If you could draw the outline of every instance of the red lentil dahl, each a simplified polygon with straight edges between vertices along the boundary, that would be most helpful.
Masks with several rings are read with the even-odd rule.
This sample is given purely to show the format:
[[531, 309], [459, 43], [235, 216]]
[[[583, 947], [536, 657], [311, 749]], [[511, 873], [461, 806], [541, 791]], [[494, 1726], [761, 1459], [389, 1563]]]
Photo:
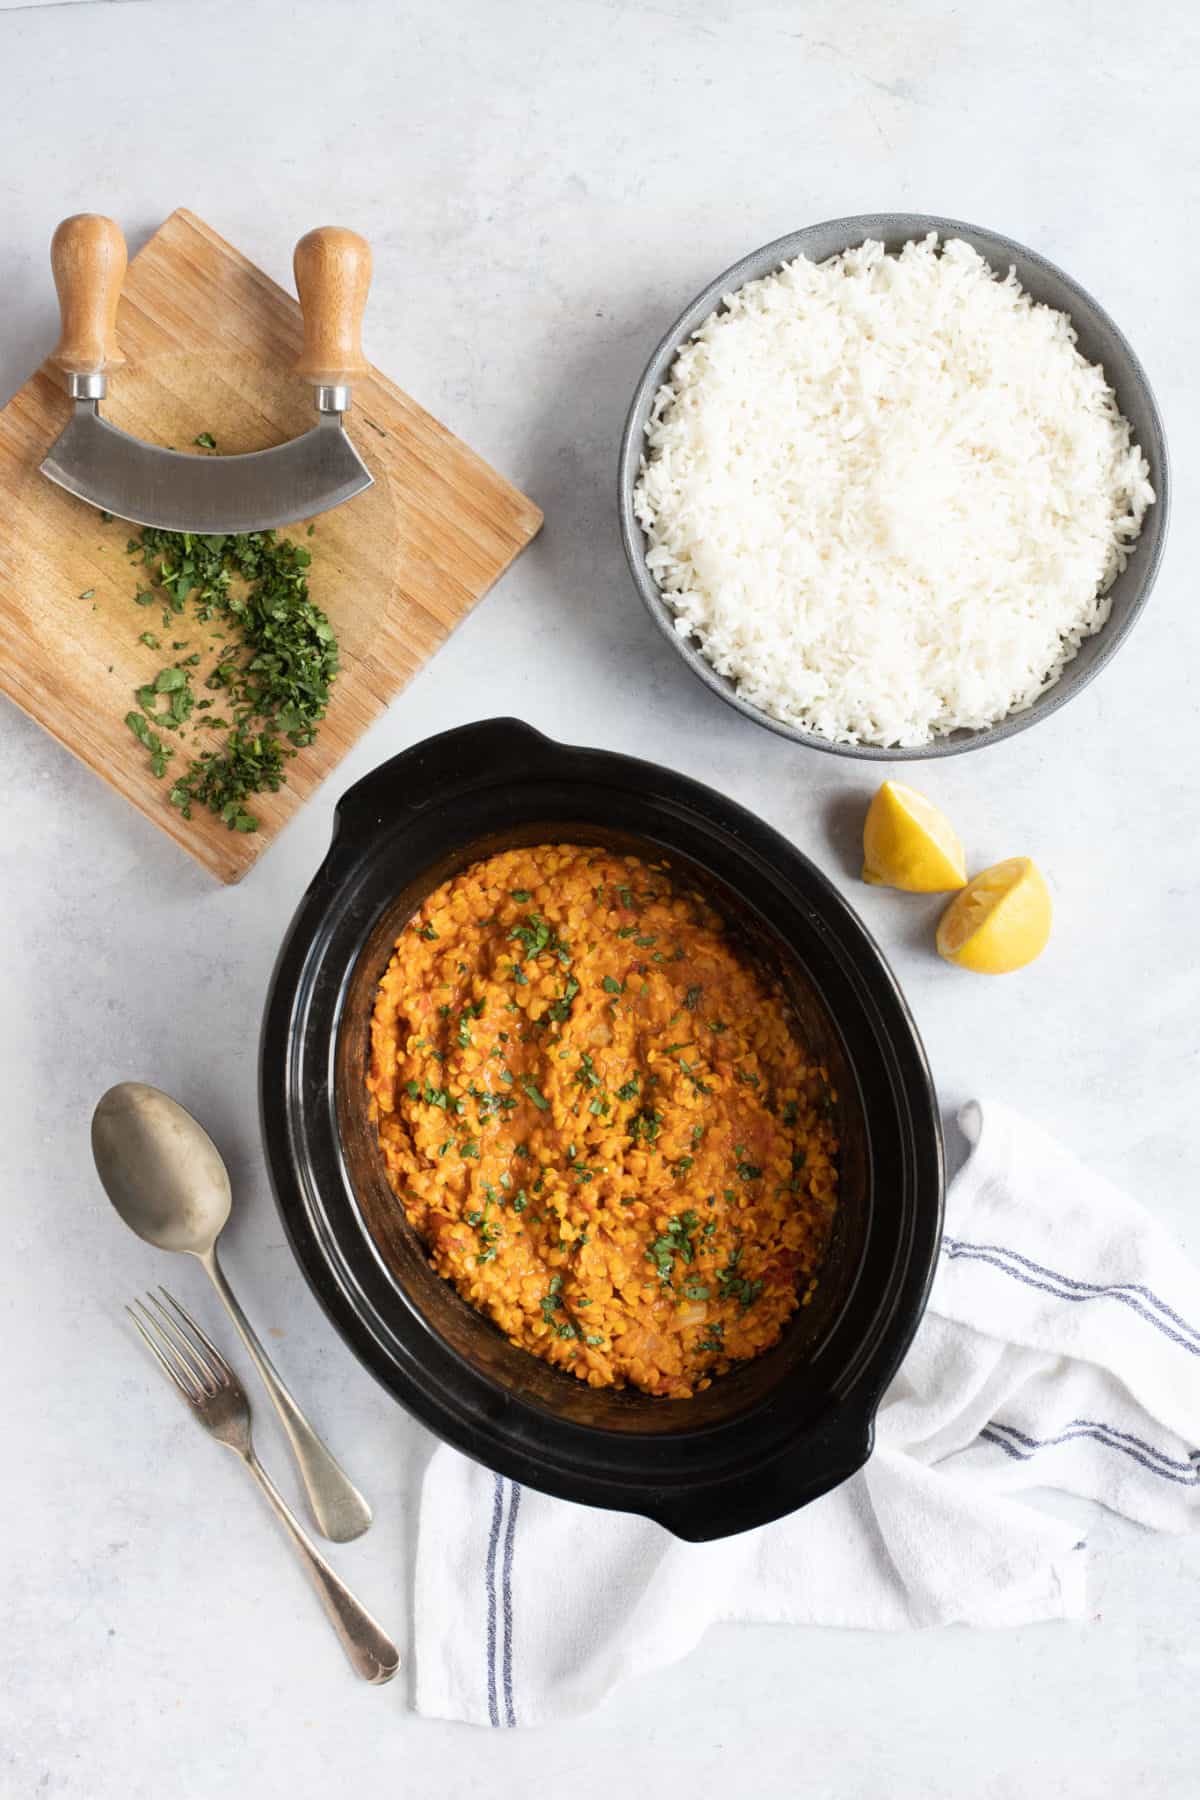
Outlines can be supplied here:
[[374, 1003], [368, 1087], [390, 1182], [439, 1273], [518, 1345], [596, 1387], [632, 1385], [652, 1395], [683, 1398], [776, 1342], [788, 1317], [813, 1292], [836, 1210], [836, 1149], [829, 1078], [796, 1041], [782, 998], [730, 942], [721, 920], [700, 895], [677, 886], [667, 867], [589, 847], [559, 844], [507, 851], [476, 863], [432, 893], [398, 940]]

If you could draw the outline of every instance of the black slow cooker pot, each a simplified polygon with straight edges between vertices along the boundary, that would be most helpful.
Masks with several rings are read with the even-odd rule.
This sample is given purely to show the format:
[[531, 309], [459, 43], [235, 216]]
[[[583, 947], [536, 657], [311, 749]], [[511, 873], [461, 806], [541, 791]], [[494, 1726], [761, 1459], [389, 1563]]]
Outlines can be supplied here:
[[[779, 1518], [848, 1478], [870, 1455], [876, 1409], [920, 1322], [939, 1246], [944, 1180], [939, 1117], [927, 1060], [907, 1007], [880, 951], [844, 899], [806, 857], [752, 814], [688, 777], [619, 754], [559, 745], [515, 720], [491, 720], [446, 732], [399, 755], [350, 788], [338, 805], [333, 843], [292, 921], [271, 982], [261, 1041], [260, 1097], [266, 1152], [283, 1224], [306, 1276], [343, 1338], [386, 1388], [441, 1438], [504, 1475], [574, 1501], [642, 1513], [690, 1541], [717, 1538]], [[777, 1347], [685, 1402], [590, 1388], [513, 1346], [432, 1271], [386, 1182], [364, 1086], [373, 995], [400, 929], [428, 892], [472, 861], [506, 847], [549, 841], [586, 842], [670, 859], [718, 908], [785, 988], [803, 1036], [827, 1065], [837, 1094], [840, 1202], [835, 1237], [813, 1304], [795, 1313]]]

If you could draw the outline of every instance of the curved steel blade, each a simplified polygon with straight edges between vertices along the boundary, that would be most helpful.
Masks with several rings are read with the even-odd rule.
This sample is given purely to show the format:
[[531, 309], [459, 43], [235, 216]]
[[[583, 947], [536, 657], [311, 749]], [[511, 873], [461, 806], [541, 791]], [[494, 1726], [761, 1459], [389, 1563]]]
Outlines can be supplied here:
[[342, 428], [340, 413], [322, 414], [316, 427], [286, 444], [250, 454], [202, 457], [147, 444], [103, 420], [94, 401], [77, 401], [74, 415], [41, 464], [41, 473], [71, 493], [101, 509], [135, 523], [195, 534], [239, 533], [272, 528], [331, 509], [371, 485], [373, 478]]

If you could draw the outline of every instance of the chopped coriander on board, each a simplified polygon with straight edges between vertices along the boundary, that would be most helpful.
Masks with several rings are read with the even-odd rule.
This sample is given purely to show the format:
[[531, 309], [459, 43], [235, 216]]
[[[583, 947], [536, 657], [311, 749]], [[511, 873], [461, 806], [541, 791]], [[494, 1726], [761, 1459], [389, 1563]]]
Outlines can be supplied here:
[[[196, 696], [192, 672], [200, 661], [198, 653], [163, 668], [135, 691], [141, 712], [128, 714], [125, 721], [149, 752], [152, 772], [161, 778], [173, 753], [158, 733], [193, 728], [188, 743], [203, 742], [168, 788], [168, 801], [189, 819], [194, 805], [204, 806], [235, 832], [255, 832], [260, 822], [247, 803], [258, 793], [277, 791], [286, 780], [286, 761], [300, 748], [314, 742], [338, 668], [337, 641], [328, 617], [310, 599], [307, 576], [312, 552], [270, 531], [236, 535], [197, 536], [145, 527], [126, 547], [146, 572], [134, 598], [139, 606], [161, 605], [164, 627], [190, 612], [197, 623], [210, 627], [215, 660], [202, 685], [223, 702], [221, 714], [208, 713], [213, 700]], [[141, 632], [137, 641], [149, 649], [160, 648], [154, 632]], [[203, 433], [194, 441], [205, 448], [216, 448], [210, 434]], [[172, 641], [172, 648], [186, 648], [185, 638]]]

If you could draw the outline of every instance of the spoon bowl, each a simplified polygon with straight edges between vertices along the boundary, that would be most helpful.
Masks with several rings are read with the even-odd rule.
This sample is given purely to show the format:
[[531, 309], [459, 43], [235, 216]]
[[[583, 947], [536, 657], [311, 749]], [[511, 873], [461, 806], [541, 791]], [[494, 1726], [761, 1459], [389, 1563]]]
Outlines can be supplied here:
[[124, 1082], [107, 1091], [96, 1108], [91, 1129], [93, 1156], [102, 1185], [119, 1216], [143, 1240], [158, 1248], [204, 1257], [211, 1251], [232, 1210], [232, 1192], [228, 1171], [214, 1143], [195, 1118], [168, 1095], [142, 1082]]
[[99, 1101], [92, 1119], [92, 1147], [97, 1172], [114, 1209], [134, 1233], [154, 1247], [197, 1257], [212, 1281], [262, 1379], [288, 1437], [319, 1529], [333, 1541], [347, 1541], [367, 1530], [372, 1516], [369, 1506], [308, 1421], [272, 1363], [228, 1283], [218, 1260], [217, 1240], [231, 1213], [232, 1193], [228, 1171], [213, 1141], [194, 1117], [168, 1095], [146, 1083], [124, 1082], [110, 1089]]

